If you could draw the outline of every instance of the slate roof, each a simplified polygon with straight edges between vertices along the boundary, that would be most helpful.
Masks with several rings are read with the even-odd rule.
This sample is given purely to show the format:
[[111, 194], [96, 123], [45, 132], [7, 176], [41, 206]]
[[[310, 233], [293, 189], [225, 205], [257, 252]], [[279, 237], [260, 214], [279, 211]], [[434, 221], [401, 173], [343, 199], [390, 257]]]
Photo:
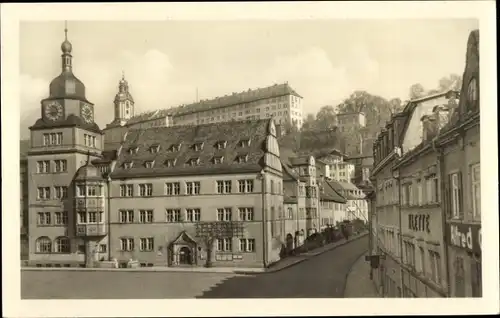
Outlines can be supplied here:
[[302, 97], [286, 83], [282, 84], [277, 84], [263, 88], [251, 89], [242, 92], [215, 98], [213, 99], [200, 101], [196, 103], [174, 107], [169, 109], [157, 110], [137, 115], [131, 118], [127, 123], [127, 125], [147, 120], [152, 120], [170, 115], [175, 116], [183, 115], [203, 111], [231, 106], [244, 103], [247, 103], [263, 99], [278, 97], [286, 95], [294, 95], [298, 97]]
[[[235, 121], [194, 126], [182, 126], [162, 127], [143, 129], [133, 129], [128, 132], [117, 160], [117, 165], [111, 174], [111, 178], [130, 178], [162, 176], [173, 176], [211, 174], [232, 173], [257, 172], [262, 171], [265, 142], [268, 135], [268, 127], [273, 119], [245, 121]], [[186, 163], [191, 159], [199, 158], [199, 164], [192, 166]], [[218, 150], [216, 146], [217, 142], [226, 142], [226, 148]], [[154, 161], [154, 165], [151, 169], [145, 167], [146, 161]], [[236, 160], [240, 156], [246, 157], [248, 161], [240, 163]], [[223, 156], [223, 163], [215, 163], [213, 159]], [[203, 143], [203, 149], [196, 151], [194, 145]], [[250, 140], [250, 145], [241, 147], [241, 141]], [[131, 168], [125, 170], [124, 163], [133, 163]], [[181, 144], [179, 151], [173, 151], [171, 147]], [[157, 153], [151, 151], [151, 146], [159, 146]], [[128, 151], [137, 147], [136, 153]], [[174, 165], [168, 167], [167, 161]]]
[[[342, 193], [343, 190], [359, 190], [355, 185], [348, 183], [336, 181], [337, 180], [331, 179], [333, 180], [328, 180], [327, 182], [338, 194]], [[350, 200], [354, 200], [359, 199], [358, 197], [348, 194], [350, 193], [346, 193], [342, 195], [345, 199]]]
[[33, 126], [29, 127], [30, 130], [38, 130], [48, 128], [76, 127], [78, 127], [90, 131], [101, 134], [103, 134], [99, 127], [96, 123], [87, 123], [77, 116], [72, 114], [68, 116], [65, 120], [51, 121], [44, 118], [39, 118]]
[[323, 182], [323, 190], [320, 194], [320, 200], [323, 201], [328, 201], [345, 204], [347, 201], [345, 197], [343, 196], [338, 192], [336, 190], [332, 184], [331, 185], [331, 181], [327, 181]]

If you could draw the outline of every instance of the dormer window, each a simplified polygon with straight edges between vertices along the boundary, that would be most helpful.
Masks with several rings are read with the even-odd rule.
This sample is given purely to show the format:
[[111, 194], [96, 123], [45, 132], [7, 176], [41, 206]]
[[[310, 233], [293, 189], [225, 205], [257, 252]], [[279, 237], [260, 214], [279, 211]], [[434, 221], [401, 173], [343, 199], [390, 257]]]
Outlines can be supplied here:
[[227, 142], [225, 141], [218, 141], [215, 145], [215, 146], [218, 150], [225, 149], [227, 144]]
[[238, 155], [236, 159], [238, 162], [239, 163], [244, 163], [248, 161], [248, 155], [246, 154], [242, 155]]
[[201, 143], [196, 143], [193, 145], [193, 149], [196, 151], [201, 151], [203, 148], [204, 143], [203, 142]]
[[158, 153], [160, 148], [160, 145], [152, 145], [150, 148], [150, 152], [153, 153]]
[[176, 152], [180, 151], [181, 145], [182, 144], [174, 144], [170, 147], [169, 152]]
[[154, 161], [146, 161], [144, 165], [145, 165], [146, 168], [153, 168], [154, 164]]
[[129, 148], [128, 152], [130, 153], [128, 154], [136, 154], [138, 151], [138, 147], [136, 146], [132, 146], [134, 147]]
[[190, 158], [187, 163], [192, 166], [196, 166], [200, 164], [200, 159], [198, 158]]
[[168, 159], [165, 161], [165, 165], [168, 167], [174, 167], [176, 163], [176, 159]]
[[224, 157], [222, 156], [216, 156], [218, 157], [214, 157], [213, 160], [214, 164], [222, 164], [224, 159]]
[[133, 164], [133, 162], [124, 162], [123, 164], [123, 168], [125, 169], [129, 169], [132, 168]]
[[250, 139], [242, 139], [241, 141], [240, 139], [239, 146], [242, 147], [248, 147], [250, 144]]

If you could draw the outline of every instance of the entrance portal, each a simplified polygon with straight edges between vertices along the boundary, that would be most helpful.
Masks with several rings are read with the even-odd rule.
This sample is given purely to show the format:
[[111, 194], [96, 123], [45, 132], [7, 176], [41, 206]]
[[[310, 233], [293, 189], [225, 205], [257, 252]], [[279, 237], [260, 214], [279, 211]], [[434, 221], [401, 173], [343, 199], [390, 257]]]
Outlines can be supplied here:
[[191, 265], [192, 263], [192, 256], [191, 258], [192, 253], [190, 248], [186, 246], [183, 247], [179, 249], [179, 264], [186, 265]]

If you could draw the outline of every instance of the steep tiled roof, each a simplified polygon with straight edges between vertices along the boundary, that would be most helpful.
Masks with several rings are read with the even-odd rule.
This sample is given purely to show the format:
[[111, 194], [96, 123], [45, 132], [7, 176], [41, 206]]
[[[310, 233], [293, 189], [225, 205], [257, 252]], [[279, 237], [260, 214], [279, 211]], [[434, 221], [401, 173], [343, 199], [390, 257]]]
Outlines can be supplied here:
[[27, 154], [29, 150], [30, 146], [30, 140], [28, 139], [26, 140], [20, 140], [20, 160], [24, 160], [27, 159]]
[[[337, 181], [335, 180], [328, 180], [327, 183], [339, 194], [343, 192], [341, 191], [348, 190], [360, 190], [351, 184]], [[358, 199], [358, 198], [347, 193], [343, 195], [347, 200], [351, 200]]]
[[297, 184], [296, 186], [296, 182], [284, 182], [283, 185], [283, 195], [284, 203], [297, 203], [298, 200], [297, 199], [295, 191]]
[[[118, 158], [116, 167], [111, 174], [112, 178], [171, 176], [251, 172], [257, 172], [262, 170], [265, 141], [268, 134], [268, 129], [271, 119], [252, 121], [239, 121], [193, 126], [183, 126], [161, 127], [145, 129], [131, 129], [126, 137], [121, 151]], [[225, 143], [225, 148], [219, 149], [215, 146], [219, 142]], [[148, 169], [145, 165], [149, 161], [154, 161], [153, 167]], [[187, 164], [192, 159], [199, 160], [197, 165]], [[195, 149], [194, 145], [204, 143], [200, 151]], [[240, 145], [246, 140], [251, 140], [249, 145]], [[237, 158], [246, 158], [246, 162], [239, 162]], [[221, 157], [223, 157], [222, 163], [214, 162]], [[124, 164], [133, 163], [127, 170]], [[178, 151], [172, 148], [181, 145]]]
[[295, 172], [287, 165], [282, 162], [283, 178], [284, 181], [297, 181], [299, 180], [299, 176], [297, 176]]
[[332, 186], [331, 181], [325, 181], [323, 184], [323, 191], [320, 195], [320, 200], [323, 201], [332, 201], [338, 203], [345, 203], [347, 202], [346, 198], [342, 196], [339, 192], [337, 192], [333, 185]]
[[286, 83], [284, 84], [277, 84], [268, 87], [245, 91], [208, 100], [204, 100], [196, 103], [174, 107], [162, 110], [157, 110], [137, 115], [130, 119], [127, 124], [135, 123], [147, 120], [151, 120], [169, 115], [177, 116], [187, 114], [213, 109], [231, 106], [243, 103], [247, 103], [259, 100], [287, 95], [301, 96]]

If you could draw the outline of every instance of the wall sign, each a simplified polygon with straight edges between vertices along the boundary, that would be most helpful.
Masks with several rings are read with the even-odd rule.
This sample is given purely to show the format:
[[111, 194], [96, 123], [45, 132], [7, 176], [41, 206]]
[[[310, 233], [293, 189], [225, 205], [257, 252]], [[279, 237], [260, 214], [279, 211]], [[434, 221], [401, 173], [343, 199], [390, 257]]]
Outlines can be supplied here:
[[409, 214], [408, 217], [409, 224], [408, 226], [410, 230], [417, 231], [424, 231], [428, 233], [430, 233], [430, 215], [428, 214]]
[[447, 243], [450, 245], [465, 249], [473, 252], [477, 254], [481, 254], [481, 226], [478, 224], [447, 224]]

